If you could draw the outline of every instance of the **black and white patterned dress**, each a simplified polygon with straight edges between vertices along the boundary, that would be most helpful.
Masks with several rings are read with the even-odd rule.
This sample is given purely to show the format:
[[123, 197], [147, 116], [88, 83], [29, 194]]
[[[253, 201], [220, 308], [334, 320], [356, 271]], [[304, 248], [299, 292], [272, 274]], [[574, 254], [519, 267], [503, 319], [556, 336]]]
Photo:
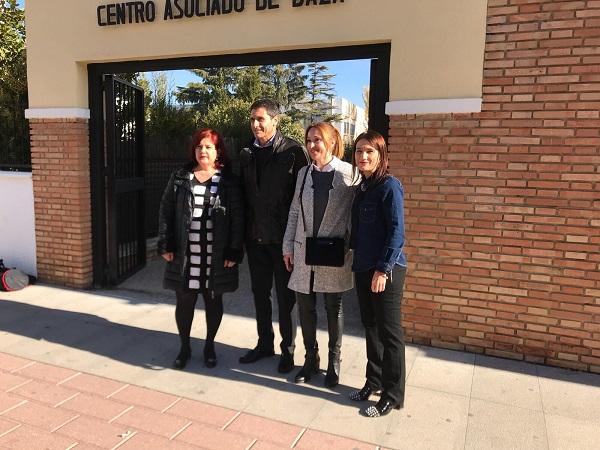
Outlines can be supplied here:
[[193, 173], [190, 175], [194, 204], [189, 234], [190, 269], [188, 287], [190, 289], [203, 289], [208, 288], [212, 255], [213, 230], [212, 221], [212, 211], [217, 195], [217, 189], [221, 176], [218, 170], [210, 179], [202, 183], [197, 180]]

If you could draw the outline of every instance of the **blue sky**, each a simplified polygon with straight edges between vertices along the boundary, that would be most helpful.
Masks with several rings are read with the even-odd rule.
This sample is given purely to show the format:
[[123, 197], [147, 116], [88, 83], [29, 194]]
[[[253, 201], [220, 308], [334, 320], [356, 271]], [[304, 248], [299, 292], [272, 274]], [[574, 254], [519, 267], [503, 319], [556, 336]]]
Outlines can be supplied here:
[[[369, 86], [370, 70], [370, 60], [350, 60], [348, 61], [331, 61], [322, 63], [329, 68], [329, 73], [337, 75], [333, 79], [335, 86], [336, 95], [342, 97], [346, 98], [356, 105], [364, 108], [364, 103], [362, 97], [363, 87]], [[183, 71], [173, 71], [169, 72], [170, 83], [173, 87], [178, 86], [183, 86], [192, 81], [197, 81], [200, 79], [184, 69]]]

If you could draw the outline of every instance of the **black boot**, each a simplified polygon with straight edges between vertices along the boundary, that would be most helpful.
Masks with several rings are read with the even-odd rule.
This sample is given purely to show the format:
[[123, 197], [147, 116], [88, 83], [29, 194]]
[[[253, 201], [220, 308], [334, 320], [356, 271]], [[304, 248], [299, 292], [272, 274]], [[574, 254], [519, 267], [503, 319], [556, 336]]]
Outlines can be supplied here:
[[214, 341], [207, 341], [205, 344], [203, 353], [205, 366], [208, 368], [214, 368], [217, 364], [217, 359], [214, 346]]
[[310, 381], [313, 374], [319, 373], [320, 358], [318, 352], [318, 348], [307, 353], [305, 359], [304, 365], [295, 377], [294, 382], [297, 383], [306, 383]]
[[328, 388], [333, 388], [338, 385], [339, 381], [340, 367], [340, 360], [341, 362], [340, 354], [332, 354], [330, 351], [327, 371], [325, 379], [325, 386]]
[[182, 346], [179, 353], [173, 363], [173, 367], [176, 369], [181, 369], [185, 368], [186, 365], [191, 356], [191, 348], [188, 346]]
[[327, 293], [325, 296], [325, 303], [327, 314], [328, 333], [329, 341], [328, 366], [324, 384], [328, 388], [332, 388], [338, 385], [340, 372], [340, 355], [343, 332], [343, 323], [344, 321], [342, 303], [342, 295], [338, 293]]

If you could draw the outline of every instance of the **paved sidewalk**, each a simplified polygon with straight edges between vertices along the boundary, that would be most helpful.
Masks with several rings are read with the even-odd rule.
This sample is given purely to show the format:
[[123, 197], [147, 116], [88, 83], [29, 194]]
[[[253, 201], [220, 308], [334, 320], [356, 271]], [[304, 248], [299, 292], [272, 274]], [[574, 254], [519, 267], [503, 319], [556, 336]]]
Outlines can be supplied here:
[[[173, 294], [156, 288], [160, 281], [153, 272], [139, 275], [138, 283], [107, 291], [78, 291], [38, 285], [17, 292], [0, 294], [0, 408], [0, 448], [43, 448], [46, 439], [59, 439], [53, 448], [69, 448], [76, 440], [78, 448], [169, 448], [189, 448], [194, 445], [204, 448], [328, 448], [465, 449], [598, 449], [600, 441], [600, 376], [453, 351], [416, 346], [407, 346], [407, 390], [405, 408], [380, 419], [360, 417], [358, 405], [346, 399], [349, 391], [364, 385], [364, 343], [352, 298], [345, 298], [347, 328], [344, 336], [341, 383], [334, 391], [323, 388], [323, 374], [305, 386], [292, 383], [294, 372], [284, 377], [276, 372], [277, 358], [269, 358], [252, 365], [240, 365], [236, 360], [257, 338], [248, 291], [226, 297], [225, 316], [217, 338], [218, 367], [206, 369], [201, 360], [205, 324], [200, 300], [193, 330], [193, 359], [183, 372], [169, 368], [179, 346], [174, 319]], [[320, 348], [327, 349], [327, 334], [319, 330]], [[25, 439], [22, 447], [6, 443], [11, 438]], [[297, 348], [296, 364], [300, 365], [302, 350]]]
[[373, 445], [209, 404], [85, 373], [37, 362], [0, 352], [0, 448], [21, 449], [43, 448], [48, 449], [94, 448], [121, 449], [260, 449], [264, 450], [288, 448], [309, 449], [326, 447], [335, 448], [374, 449]]

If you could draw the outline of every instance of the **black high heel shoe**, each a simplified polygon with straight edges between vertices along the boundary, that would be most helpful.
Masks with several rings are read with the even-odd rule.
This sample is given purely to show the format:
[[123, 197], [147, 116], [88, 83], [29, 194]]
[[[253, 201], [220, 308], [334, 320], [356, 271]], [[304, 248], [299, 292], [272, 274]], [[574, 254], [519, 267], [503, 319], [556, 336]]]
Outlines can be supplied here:
[[401, 409], [404, 405], [401, 403], [393, 403], [389, 398], [382, 397], [377, 403], [366, 408], [362, 412], [362, 414], [367, 417], [372, 417], [372, 418], [384, 416], [390, 413], [394, 409]]
[[214, 348], [214, 344], [205, 344], [204, 351], [204, 362], [206, 367], [209, 368], [214, 368], [217, 364], [217, 359], [216, 354]]
[[180, 370], [184, 368], [185, 368], [186, 365], [191, 356], [191, 349], [188, 347], [182, 347], [179, 353], [173, 363], [173, 368]]
[[373, 389], [366, 384], [361, 390], [355, 391], [350, 392], [349, 399], [353, 401], [365, 401], [369, 399], [372, 394], [378, 395], [382, 393], [381, 389]]

